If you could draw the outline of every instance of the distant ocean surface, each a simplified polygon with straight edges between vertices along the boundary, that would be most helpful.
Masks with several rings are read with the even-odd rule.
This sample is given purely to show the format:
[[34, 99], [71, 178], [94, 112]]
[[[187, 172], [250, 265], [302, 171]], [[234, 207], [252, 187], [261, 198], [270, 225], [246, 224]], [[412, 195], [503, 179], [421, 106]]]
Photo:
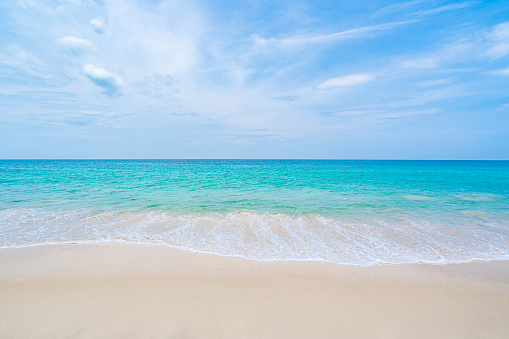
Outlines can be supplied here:
[[509, 161], [406, 161], [288, 160], [4, 160], [0, 162], [0, 248], [8, 248], [60, 243], [122, 242], [165, 245], [199, 252], [269, 261], [276, 260], [322, 261], [344, 264], [369, 266], [379, 263], [448, 263], [481, 260], [509, 259]]

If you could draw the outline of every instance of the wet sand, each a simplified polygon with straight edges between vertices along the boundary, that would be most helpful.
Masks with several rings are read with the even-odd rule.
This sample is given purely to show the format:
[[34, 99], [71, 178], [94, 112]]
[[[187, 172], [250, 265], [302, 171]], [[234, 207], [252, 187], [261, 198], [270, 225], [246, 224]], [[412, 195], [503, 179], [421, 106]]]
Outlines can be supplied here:
[[193, 253], [161, 246], [125, 244], [76, 244], [72, 245], [52, 245], [13, 249], [0, 249], [0, 338], [119, 337], [211, 338], [509, 338], [509, 261], [438, 265], [413, 264], [364, 267], [315, 262], [260, 262], [244, 259]]

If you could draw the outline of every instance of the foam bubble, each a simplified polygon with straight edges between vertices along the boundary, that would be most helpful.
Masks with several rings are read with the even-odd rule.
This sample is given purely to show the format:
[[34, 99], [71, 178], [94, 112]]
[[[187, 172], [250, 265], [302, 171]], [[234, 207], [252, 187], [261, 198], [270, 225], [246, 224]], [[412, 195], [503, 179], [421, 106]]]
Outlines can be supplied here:
[[466, 214], [461, 223], [451, 224], [419, 220], [415, 218], [342, 220], [318, 215], [295, 215], [243, 212], [196, 214], [177, 214], [157, 212], [142, 213], [124, 212], [98, 212], [82, 210], [66, 211], [50, 211], [42, 209], [11, 209], [0, 211], [0, 247], [16, 247], [55, 243], [99, 242], [124, 242], [163, 245], [187, 249], [191, 251], [229, 256], [236, 256], [265, 261], [282, 260], [319, 261], [368, 266], [380, 263], [390, 263], [394, 264], [418, 262], [441, 263], [481, 260], [509, 259], [509, 232], [505, 224], [489, 221], [486, 217], [480, 220], [477, 215]]

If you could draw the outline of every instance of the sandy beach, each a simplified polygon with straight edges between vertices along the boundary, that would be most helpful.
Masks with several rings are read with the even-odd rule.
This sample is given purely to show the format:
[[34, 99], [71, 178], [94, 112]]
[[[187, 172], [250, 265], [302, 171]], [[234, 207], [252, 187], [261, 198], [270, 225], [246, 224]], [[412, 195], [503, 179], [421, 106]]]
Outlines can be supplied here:
[[402, 265], [379, 265], [372, 267], [349, 266], [315, 262], [260, 262], [238, 258], [193, 253], [163, 246], [123, 244], [74, 244], [70, 245], [53, 245], [0, 250], [0, 336], [4, 338], [118, 337], [213, 338], [348, 338], [354, 337], [399, 338], [501, 338], [509, 336], [509, 262], [481, 262], [441, 265], [410, 264]]

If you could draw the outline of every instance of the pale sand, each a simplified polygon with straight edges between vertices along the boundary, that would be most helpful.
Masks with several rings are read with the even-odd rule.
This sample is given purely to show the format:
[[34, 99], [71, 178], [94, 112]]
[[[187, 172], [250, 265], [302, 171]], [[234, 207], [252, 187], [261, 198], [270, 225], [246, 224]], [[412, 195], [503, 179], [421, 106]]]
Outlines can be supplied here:
[[509, 262], [482, 262], [448, 265], [379, 265], [368, 268], [311, 262], [263, 262], [193, 253], [168, 247], [122, 244], [55, 245], [16, 249], [0, 249], [0, 338], [67, 338], [71, 337], [122, 338], [128, 337], [179, 338], [454, 338], [509, 338]]

